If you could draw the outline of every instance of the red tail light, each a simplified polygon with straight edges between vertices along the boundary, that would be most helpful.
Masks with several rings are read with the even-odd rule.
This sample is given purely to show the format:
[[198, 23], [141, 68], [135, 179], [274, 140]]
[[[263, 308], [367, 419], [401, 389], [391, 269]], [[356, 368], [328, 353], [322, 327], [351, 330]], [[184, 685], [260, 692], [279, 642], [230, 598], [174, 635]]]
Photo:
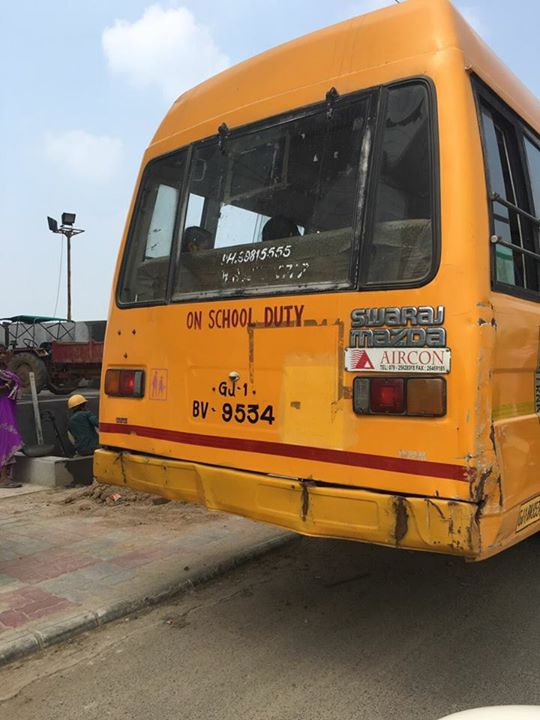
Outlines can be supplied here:
[[119, 391], [121, 396], [132, 396], [135, 388], [135, 373], [131, 371], [121, 371], [120, 376]]
[[353, 386], [353, 408], [355, 413], [359, 415], [405, 415], [413, 417], [441, 417], [446, 415], [446, 379], [438, 377], [413, 377], [391, 378], [359, 376], [354, 379]]
[[404, 379], [384, 379], [374, 378], [371, 380], [370, 395], [370, 407], [373, 413], [390, 414], [404, 414], [405, 410], [405, 404]]
[[112, 369], [108, 369], [105, 378], [105, 394], [111, 396], [140, 398], [144, 396], [144, 384], [145, 374], [143, 370]]

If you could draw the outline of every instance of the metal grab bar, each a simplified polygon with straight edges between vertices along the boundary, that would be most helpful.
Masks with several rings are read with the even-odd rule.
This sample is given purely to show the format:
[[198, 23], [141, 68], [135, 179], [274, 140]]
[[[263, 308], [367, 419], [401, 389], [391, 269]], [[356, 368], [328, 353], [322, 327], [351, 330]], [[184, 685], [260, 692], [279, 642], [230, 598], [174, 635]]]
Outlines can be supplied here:
[[540, 263], [540, 254], [537, 253], [505, 241], [497, 235], [492, 235], [489, 241], [493, 244], [500, 245], [509, 249], [531, 258]]
[[492, 192], [489, 196], [492, 201], [497, 202], [506, 207], [516, 212], [527, 219], [535, 224], [540, 227], [540, 219], [534, 216], [512, 203], [511, 203], [503, 198], [498, 193]]

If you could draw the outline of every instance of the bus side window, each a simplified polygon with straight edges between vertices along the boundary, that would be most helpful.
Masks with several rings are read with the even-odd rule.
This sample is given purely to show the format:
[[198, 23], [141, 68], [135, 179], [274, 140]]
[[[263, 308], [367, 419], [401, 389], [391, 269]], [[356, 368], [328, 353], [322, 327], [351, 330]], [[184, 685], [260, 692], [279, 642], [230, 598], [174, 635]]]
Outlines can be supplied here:
[[379, 170], [373, 213], [374, 220], [369, 258], [368, 283], [387, 284], [402, 282], [419, 281], [428, 276], [432, 266], [433, 247], [432, 148], [430, 126], [428, 94], [425, 85], [411, 84], [389, 90], [383, 124], [383, 137], [380, 151]]
[[[537, 215], [540, 202], [540, 164], [538, 148], [526, 138], [523, 139], [524, 154], [519, 151], [523, 129], [521, 123], [509, 112], [497, 112], [482, 102], [481, 113], [484, 149], [487, 171], [488, 189], [490, 193], [495, 193], [505, 202], [515, 206], [516, 210], [494, 199], [491, 206], [492, 221], [494, 234], [507, 243], [528, 251], [538, 252], [538, 227], [530, 218], [530, 214]], [[494, 244], [494, 280], [501, 284], [530, 291], [538, 292], [539, 286], [538, 264], [534, 258], [500, 244]], [[525, 160], [529, 168], [530, 195], [527, 190], [527, 174], [524, 165]]]
[[[489, 190], [499, 194], [502, 198], [515, 205], [520, 204], [516, 195], [516, 186], [511, 161], [511, 130], [503, 124], [502, 120], [495, 117], [490, 109], [482, 107], [482, 122], [488, 177]], [[524, 255], [502, 246], [495, 246], [495, 279], [502, 283], [519, 287], [526, 287], [525, 278]], [[521, 220], [517, 213], [499, 204], [493, 204], [493, 221], [495, 234], [505, 241], [519, 247], [523, 247]]]
[[[526, 156], [529, 174], [531, 192], [533, 205], [532, 214], [540, 219], [540, 148], [535, 144], [526, 138], [524, 142]], [[536, 241], [536, 246], [535, 251], [539, 253], [540, 245], [540, 229], [537, 225], [535, 229]]]

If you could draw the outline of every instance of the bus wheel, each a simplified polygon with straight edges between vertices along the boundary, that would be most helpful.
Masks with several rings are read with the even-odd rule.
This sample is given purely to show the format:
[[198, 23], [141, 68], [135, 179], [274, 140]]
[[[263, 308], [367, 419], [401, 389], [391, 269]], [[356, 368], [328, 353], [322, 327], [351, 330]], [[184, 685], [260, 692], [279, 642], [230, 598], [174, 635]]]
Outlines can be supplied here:
[[47, 386], [48, 378], [47, 368], [44, 361], [32, 353], [26, 352], [21, 353], [17, 353], [10, 361], [8, 365], [9, 370], [19, 376], [23, 392], [30, 393], [30, 382], [29, 373], [33, 371], [35, 378], [36, 389], [38, 393]]

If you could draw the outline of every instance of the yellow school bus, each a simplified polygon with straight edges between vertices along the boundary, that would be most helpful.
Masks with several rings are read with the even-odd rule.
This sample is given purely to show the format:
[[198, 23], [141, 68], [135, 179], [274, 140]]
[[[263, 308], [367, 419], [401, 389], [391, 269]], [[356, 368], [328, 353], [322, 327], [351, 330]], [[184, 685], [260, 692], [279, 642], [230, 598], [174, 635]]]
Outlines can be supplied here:
[[181, 96], [168, 112], [144, 156], [118, 261], [106, 339], [100, 417], [101, 448], [95, 454], [96, 479], [257, 519], [307, 535], [347, 539], [461, 556], [473, 561], [486, 558], [540, 530], [540, 254], [540, 105], [445, 0], [410, 0], [302, 37], [233, 67]]

